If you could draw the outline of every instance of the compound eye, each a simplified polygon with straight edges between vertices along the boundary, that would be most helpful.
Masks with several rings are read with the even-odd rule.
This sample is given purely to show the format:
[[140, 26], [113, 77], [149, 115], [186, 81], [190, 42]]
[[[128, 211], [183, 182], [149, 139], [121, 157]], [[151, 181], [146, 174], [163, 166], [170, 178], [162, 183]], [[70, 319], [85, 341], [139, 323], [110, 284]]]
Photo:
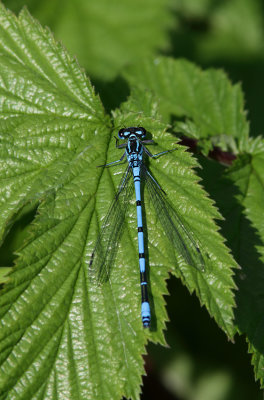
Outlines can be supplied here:
[[123, 139], [125, 138], [124, 134], [125, 128], [124, 130], [123, 128], [119, 130], [118, 134], [118, 138]]
[[138, 136], [142, 138], [144, 138], [146, 136], [146, 132], [145, 128], [141, 127], [137, 128], [136, 131], [137, 136]]
[[126, 131], [123, 132], [124, 137], [126, 138], [130, 136], [131, 132], [126, 130]]
[[123, 128], [119, 130], [118, 136], [120, 139], [124, 139], [129, 137], [131, 135], [131, 131], [130, 133], [129, 128]]

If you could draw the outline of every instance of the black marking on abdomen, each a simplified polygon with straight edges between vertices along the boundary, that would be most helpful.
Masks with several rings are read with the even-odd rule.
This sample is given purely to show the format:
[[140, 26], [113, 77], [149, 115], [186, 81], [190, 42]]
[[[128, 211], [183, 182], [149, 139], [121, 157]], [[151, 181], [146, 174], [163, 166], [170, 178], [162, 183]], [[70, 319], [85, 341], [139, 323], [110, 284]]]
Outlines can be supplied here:
[[146, 271], [142, 272], [140, 272], [140, 281], [141, 283], [146, 282], [147, 282], [147, 280]]
[[146, 271], [142, 272], [140, 272], [141, 291], [142, 302], [148, 302], [148, 298], [147, 285], [147, 280]]

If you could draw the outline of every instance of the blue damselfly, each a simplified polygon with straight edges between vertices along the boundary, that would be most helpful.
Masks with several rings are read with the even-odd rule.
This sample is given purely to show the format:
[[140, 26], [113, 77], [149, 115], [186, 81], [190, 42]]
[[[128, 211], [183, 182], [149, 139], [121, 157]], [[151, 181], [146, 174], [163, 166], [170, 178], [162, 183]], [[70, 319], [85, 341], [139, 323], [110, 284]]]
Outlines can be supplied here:
[[[145, 166], [143, 159], [145, 154], [151, 158], [156, 158], [167, 153], [175, 150], [175, 149], [163, 151], [153, 155], [144, 145], [153, 144], [154, 140], [145, 140], [146, 130], [142, 127], [130, 127], [120, 129], [116, 141], [116, 147], [120, 149], [125, 148], [125, 151], [120, 159], [101, 166], [104, 167], [112, 166], [123, 161], [126, 155], [128, 164], [125, 172], [122, 177], [117, 193], [104, 220], [103, 226], [97, 240], [90, 262], [90, 269], [95, 272], [99, 281], [102, 282], [109, 279], [111, 269], [113, 265], [117, 249], [123, 230], [125, 217], [129, 201], [133, 192], [133, 185], [135, 190], [137, 217], [138, 243], [141, 292], [141, 315], [144, 328], [150, 326], [151, 314], [148, 296], [147, 283], [146, 263], [144, 247], [144, 235], [141, 198], [142, 180], [144, 179], [158, 217], [164, 230], [166, 235], [174, 247], [177, 253], [183, 257], [185, 263], [201, 270], [204, 270], [204, 260], [199, 247], [198, 242], [194, 235], [190, 230], [187, 224], [175, 209], [171, 206], [166, 197], [166, 194]], [[120, 144], [118, 139], [127, 140], [126, 144]]]

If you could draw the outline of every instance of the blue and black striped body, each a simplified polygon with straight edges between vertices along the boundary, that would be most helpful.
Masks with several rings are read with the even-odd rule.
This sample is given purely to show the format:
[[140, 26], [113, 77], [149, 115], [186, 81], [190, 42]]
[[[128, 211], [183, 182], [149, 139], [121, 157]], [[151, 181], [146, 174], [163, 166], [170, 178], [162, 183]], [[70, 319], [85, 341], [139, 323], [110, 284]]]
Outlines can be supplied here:
[[[137, 213], [138, 244], [139, 254], [140, 281], [141, 285], [141, 315], [144, 328], [145, 327], [149, 327], [151, 318], [147, 287], [146, 266], [145, 256], [144, 249], [144, 235], [142, 215], [141, 196], [141, 168], [143, 157], [143, 147], [139, 139], [136, 134], [130, 133], [127, 144], [126, 149], [126, 154], [129, 165], [131, 167], [133, 175], [135, 190]], [[125, 132], [131, 132], [132, 128], [128, 128]]]
[[103, 165], [105, 167], [112, 166], [121, 162], [127, 156], [128, 166], [122, 178], [116, 195], [105, 218], [103, 225], [90, 259], [90, 267], [91, 273], [96, 272], [99, 281], [102, 282], [109, 279], [117, 247], [123, 231], [125, 217], [128, 204], [133, 191], [133, 185], [130, 178], [133, 176], [135, 191], [137, 211], [137, 218], [138, 240], [141, 293], [141, 315], [144, 328], [150, 327], [151, 314], [148, 298], [146, 264], [144, 249], [144, 232], [142, 215], [141, 196], [141, 182], [143, 178], [150, 195], [151, 202], [152, 202], [160, 222], [166, 234], [166, 236], [175, 249], [177, 253], [184, 261], [186, 265], [190, 265], [202, 271], [204, 270], [204, 259], [199, 247], [198, 241], [190, 230], [187, 223], [169, 203], [166, 198], [166, 194], [144, 164], [143, 159], [144, 154], [151, 158], [156, 158], [176, 149], [163, 151], [154, 155], [143, 145], [148, 144], [154, 144], [153, 140], [145, 140], [146, 130], [141, 127], [120, 128], [118, 135], [119, 139], [126, 139], [128, 143], [118, 144], [117, 138], [116, 147], [120, 149], [125, 147], [125, 151], [119, 160]]

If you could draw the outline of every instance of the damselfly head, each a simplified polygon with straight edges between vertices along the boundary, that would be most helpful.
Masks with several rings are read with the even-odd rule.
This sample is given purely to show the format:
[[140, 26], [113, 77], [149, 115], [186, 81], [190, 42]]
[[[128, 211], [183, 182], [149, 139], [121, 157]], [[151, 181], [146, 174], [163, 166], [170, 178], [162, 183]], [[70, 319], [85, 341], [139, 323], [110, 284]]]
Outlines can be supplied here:
[[118, 137], [121, 139], [128, 139], [132, 134], [141, 139], [145, 137], [146, 136], [146, 132], [145, 128], [141, 127], [129, 127], [127, 128], [123, 128], [119, 130]]

